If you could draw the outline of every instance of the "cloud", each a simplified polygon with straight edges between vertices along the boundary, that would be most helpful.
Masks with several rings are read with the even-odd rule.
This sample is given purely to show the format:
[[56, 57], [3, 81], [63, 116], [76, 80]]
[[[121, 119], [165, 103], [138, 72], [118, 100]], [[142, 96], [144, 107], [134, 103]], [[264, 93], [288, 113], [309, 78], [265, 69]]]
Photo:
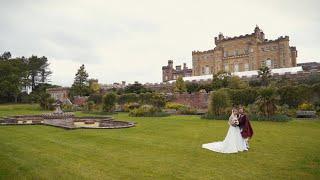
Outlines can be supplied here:
[[253, 32], [254, 25], [258, 24], [264, 31], [268, 39], [273, 39], [283, 35], [289, 35], [292, 46], [297, 46], [298, 52], [298, 61], [319, 60], [320, 32], [320, 16], [317, 10], [320, 4], [317, 0], [294, 1], [284, 0], [257, 1], [247, 0], [233, 1], [201, 0], [197, 1], [185, 0], [170, 1], [166, 0], [161, 1], [139, 0], [135, 1], [123, 0], [112, 0], [108, 1], [98, 0], [88, 1], [84, 0], [56, 1], [43, 0], [21, 1], [16, 0], [8, 1], [0, 0], [0, 50], [5, 51], [11, 51], [14, 56], [30, 56], [34, 54], [40, 56], [47, 56], [50, 60], [53, 73], [52, 78], [53, 83], [63, 85], [71, 85], [74, 75], [81, 64], [85, 64], [90, 77], [97, 78], [103, 83], [111, 83], [124, 80], [130, 82], [136, 81], [145, 82], [161, 82], [161, 66], [166, 64], [168, 59], [173, 59], [175, 64], [186, 62], [191, 67], [191, 50], [206, 50], [214, 47], [214, 36], [221, 32], [228, 36], [234, 36]]

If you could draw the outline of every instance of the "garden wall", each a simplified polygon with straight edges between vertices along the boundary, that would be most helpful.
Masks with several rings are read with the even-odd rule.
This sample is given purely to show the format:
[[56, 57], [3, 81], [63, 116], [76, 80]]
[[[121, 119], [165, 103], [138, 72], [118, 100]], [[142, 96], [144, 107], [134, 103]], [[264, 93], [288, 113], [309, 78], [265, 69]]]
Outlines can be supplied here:
[[183, 104], [197, 109], [203, 110], [207, 110], [208, 106], [209, 99], [210, 93], [200, 92], [196, 93], [188, 94], [190, 93], [177, 94], [179, 93], [174, 94], [174, 98], [173, 96], [172, 102]]

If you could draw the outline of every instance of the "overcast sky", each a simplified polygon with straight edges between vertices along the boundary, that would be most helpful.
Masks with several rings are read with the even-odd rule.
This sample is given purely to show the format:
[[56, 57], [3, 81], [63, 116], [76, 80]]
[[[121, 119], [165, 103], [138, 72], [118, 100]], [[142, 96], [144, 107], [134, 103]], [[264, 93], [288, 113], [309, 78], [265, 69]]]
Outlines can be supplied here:
[[221, 0], [160, 0], [156, 1], [150, 0], [88, 0], [84, 1], [78, 0], [0, 0], [0, 52], [9, 51], [15, 56], [24, 56], [28, 57], [32, 55], [44, 56], [48, 57], [53, 74], [51, 78], [52, 83], [65, 86], [72, 85], [74, 75], [81, 64], [85, 65], [90, 78], [98, 78], [100, 83], [108, 84], [124, 80], [128, 82], [138, 81], [143, 82], [161, 82], [161, 67], [167, 64], [167, 59], [173, 59], [176, 66], [185, 62], [191, 67], [191, 51], [196, 50], [206, 50], [214, 48], [214, 37], [220, 32], [227, 36], [237, 36], [243, 34], [252, 33], [256, 24], [260, 26], [268, 39], [273, 39], [283, 35], [290, 35], [290, 46], [296, 46], [298, 51], [298, 62], [320, 61], [320, 0], [262, 0]]

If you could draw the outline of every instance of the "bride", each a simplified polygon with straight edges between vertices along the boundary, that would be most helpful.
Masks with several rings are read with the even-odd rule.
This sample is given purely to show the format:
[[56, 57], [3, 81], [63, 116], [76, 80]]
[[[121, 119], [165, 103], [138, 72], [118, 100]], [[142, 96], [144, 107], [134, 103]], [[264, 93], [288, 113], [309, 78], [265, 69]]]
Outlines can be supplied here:
[[216, 142], [205, 144], [202, 145], [202, 148], [208, 149], [216, 152], [223, 153], [236, 153], [240, 151], [244, 151], [248, 150], [246, 144], [245, 140], [246, 139], [242, 138], [241, 133], [239, 126], [235, 125], [238, 121], [236, 114], [238, 113], [236, 108], [234, 108], [233, 107], [231, 116], [229, 118], [229, 129], [224, 141]]

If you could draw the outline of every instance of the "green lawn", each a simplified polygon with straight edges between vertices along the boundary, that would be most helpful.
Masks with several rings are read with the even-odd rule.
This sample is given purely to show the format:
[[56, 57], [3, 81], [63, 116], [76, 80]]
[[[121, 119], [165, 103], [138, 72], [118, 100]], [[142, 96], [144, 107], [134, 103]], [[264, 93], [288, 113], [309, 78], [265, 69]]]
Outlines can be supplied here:
[[[251, 148], [249, 152], [226, 155], [212, 152], [201, 148], [201, 144], [224, 139], [228, 126], [226, 121], [203, 120], [196, 116], [174, 116], [158, 118], [131, 118], [126, 114], [122, 113], [113, 116], [117, 119], [137, 122], [137, 126], [129, 129], [99, 130], [84, 129], [68, 130], [46, 126], [0, 126], [0, 178], [7, 179], [131, 179], [241, 179], [320, 179], [320, 121], [310, 120], [297, 120], [289, 122], [252, 122], [255, 134], [251, 142]], [[37, 106], [21, 105], [6, 105], [0, 107], [0, 116], [19, 114], [29, 114], [42, 113]], [[80, 112], [76, 115], [85, 115]]]

